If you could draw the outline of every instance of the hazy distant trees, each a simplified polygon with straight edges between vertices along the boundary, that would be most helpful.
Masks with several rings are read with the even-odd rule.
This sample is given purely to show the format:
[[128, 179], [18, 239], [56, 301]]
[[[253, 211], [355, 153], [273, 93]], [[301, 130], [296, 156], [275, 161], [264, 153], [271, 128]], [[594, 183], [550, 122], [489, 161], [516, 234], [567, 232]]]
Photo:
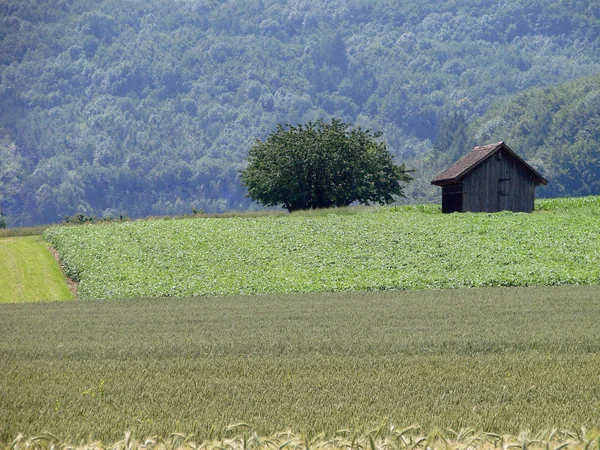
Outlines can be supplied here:
[[[502, 8], [489, 0], [395, 2], [387, 0], [242, 0], [237, 2], [209, 1], [7, 0], [0, 1], [0, 205], [10, 224], [50, 223], [77, 213], [99, 216], [125, 211], [131, 216], [189, 213], [194, 208], [212, 212], [253, 207], [240, 183], [239, 172], [256, 137], [264, 139], [277, 123], [301, 123], [337, 117], [345, 122], [383, 131], [390, 153], [418, 170], [405, 192], [420, 201], [427, 197], [414, 187], [427, 184], [427, 167], [422, 154], [432, 147], [450, 111], [459, 110], [467, 123], [483, 114], [495, 101], [532, 87], [547, 86], [597, 71], [600, 60], [600, 7], [590, 0], [504, 2]], [[594, 148], [593, 138], [585, 146], [571, 147], [576, 152]], [[565, 164], [582, 164], [575, 154], [565, 159]], [[570, 192], [570, 179], [564, 175], [564, 192]], [[582, 172], [585, 178], [595, 176], [595, 171]]]

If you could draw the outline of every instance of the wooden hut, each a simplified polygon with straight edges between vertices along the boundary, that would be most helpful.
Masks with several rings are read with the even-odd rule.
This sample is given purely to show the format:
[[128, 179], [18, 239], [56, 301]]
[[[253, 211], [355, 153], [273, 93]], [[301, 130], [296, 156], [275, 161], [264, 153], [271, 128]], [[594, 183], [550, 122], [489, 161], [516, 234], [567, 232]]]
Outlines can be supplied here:
[[532, 212], [534, 208], [535, 190], [536, 186], [547, 184], [547, 180], [528, 164], [503, 142], [476, 147], [469, 153], [434, 178], [431, 183], [442, 187], [442, 212], [446, 213], [457, 212], [496, 212], [505, 210], [517, 212]]

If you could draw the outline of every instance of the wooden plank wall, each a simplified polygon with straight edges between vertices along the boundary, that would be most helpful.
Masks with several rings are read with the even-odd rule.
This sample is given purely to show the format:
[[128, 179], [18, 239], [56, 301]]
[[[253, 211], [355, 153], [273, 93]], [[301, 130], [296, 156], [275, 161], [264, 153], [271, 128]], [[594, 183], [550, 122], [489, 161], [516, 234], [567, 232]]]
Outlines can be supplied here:
[[[530, 173], [520, 162], [504, 151], [500, 150], [466, 175], [463, 181], [463, 211], [482, 212], [497, 212], [503, 210], [509, 210], [517, 212], [532, 212], [534, 207], [535, 185]], [[496, 157], [500, 154], [501, 158]]]

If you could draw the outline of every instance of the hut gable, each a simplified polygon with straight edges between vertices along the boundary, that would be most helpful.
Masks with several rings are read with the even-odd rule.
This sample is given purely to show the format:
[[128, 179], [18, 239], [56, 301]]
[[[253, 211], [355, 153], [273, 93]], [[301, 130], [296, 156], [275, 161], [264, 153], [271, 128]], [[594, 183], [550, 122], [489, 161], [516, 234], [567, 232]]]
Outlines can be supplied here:
[[547, 180], [528, 164], [503, 142], [476, 147], [469, 153], [434, 178], [431, 183], [442, 187], [442, 212], [495, 212], [505, 210], [527, 212], [531, 212], [533, 208], [536, 186], [547, 184]]

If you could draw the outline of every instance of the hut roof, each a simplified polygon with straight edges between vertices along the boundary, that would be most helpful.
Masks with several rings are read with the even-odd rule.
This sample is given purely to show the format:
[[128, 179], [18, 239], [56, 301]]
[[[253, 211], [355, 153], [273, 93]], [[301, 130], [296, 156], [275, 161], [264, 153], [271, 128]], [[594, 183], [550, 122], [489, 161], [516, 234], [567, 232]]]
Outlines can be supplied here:
[[502, 141], [495, 143], [476, 147], [470, 152], [434, 178], [430, 183], [440, 186], [459, 182], [465, 175], [502, 148], [523, 164], [532, 174], [536, 185], [546, 185], [548, 181], [520, 157]]

